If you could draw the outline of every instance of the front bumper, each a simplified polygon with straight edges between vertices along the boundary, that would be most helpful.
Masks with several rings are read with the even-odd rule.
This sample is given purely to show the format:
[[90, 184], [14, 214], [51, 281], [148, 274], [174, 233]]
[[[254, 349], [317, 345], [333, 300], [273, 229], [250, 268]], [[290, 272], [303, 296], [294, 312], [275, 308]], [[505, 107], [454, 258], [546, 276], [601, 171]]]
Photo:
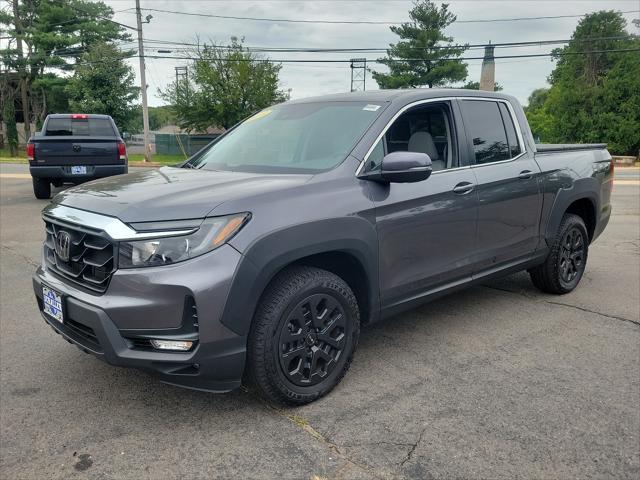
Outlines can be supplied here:
[[[83, 290], [66, 282], [45, 268], [39, 267], [33, 277], [34, 292], [41, 312], [46, 322], [58, 333], [81, 349], [113, 365], [137, 368], [159, 377], [163, 382], [189, 388], [220, 392], [232, 390], [240, 385], [244, 367], [247, 337], [238, 335], [227, 328], [220, 321], [240, 254], [230, 246], [225, 245], [216, 250], [191, 260], [170, 266], [120, 270], [115, 272], [106, 293], [98, 295]], [[168, 352], [140, 346], [135, 340], [147, 337], [169, 338], [180, 335], [185, 329], [185, 301], [188, 297], [195, 303], [197, 310], [197, 342], [191, 352]], [[63, 295], [65, 323], [61, 323], [43, 313], [42, 284]]]
[[117, 164], [115, 165], [86, 165], [87, 173], [83, 175], [75, 175], [71, 173], [71, 166], [58, 166], [36, 165], [30, 165], [29, 169], [32, 177], [54, 179], [67, 180], [73, 182], [100, 178], [128, 173], [128, 164]]

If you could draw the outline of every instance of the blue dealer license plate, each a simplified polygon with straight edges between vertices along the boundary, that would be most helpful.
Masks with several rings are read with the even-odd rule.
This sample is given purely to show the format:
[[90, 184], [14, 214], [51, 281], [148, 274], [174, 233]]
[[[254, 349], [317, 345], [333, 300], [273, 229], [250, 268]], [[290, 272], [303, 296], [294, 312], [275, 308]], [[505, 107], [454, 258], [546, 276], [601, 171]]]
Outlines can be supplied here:
[[44, 313], [48, 315], [62, 324], [64, 320], [63, 315], [62, 296], [48, 287], [43, 285], [42, 288], [43, 293], [43, 297]]

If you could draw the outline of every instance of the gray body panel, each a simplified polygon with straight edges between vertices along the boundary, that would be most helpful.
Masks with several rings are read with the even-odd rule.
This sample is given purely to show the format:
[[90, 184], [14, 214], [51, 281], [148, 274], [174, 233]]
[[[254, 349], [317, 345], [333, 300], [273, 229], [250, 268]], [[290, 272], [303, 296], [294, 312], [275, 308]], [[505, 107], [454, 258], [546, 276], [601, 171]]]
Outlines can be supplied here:
[[[609, 153], [602, 147], [536, 147], [522, 110], [515, 99], [508, 95], [474, 91], [423, 89], [419, 90], [366, 92], [300, 100], [292, 103], [363, 100], [382, 105], [382, 111], [340, 166], [314, 175], [289, 174], [285, 175], [205, 171], [169, 167], [91, 182], [63, 192], [54, 199], [54, 203], [117, 218], [125, 223], [191, 219], [248, 212], [252, 218], [226, 245], [203, 256], [170, 266], [116, 272], [105, 295], [91, 294], [74, 289], [43, 268], [34, 277], [35, 294], [44, 282], [83, 305], [96, 328], [113, 333], [180, 329], [180, 312], [186, 295], [192, 295], [203, 313], [199, 348], [202, 353], [188, 357], [173, 357], [182, 368], [198, 362], [201, 372], [173, 373], [168, 377], [167, 368], [155, 370], [165, 381], [195, 388], [223, 390], [238, 386], [243, 366], [246, 340], [259, 299], [271, 280], [286, 266], [298, 262], [317, 264], [329, 253], [362, 275], [356, 286], [363, 322], [372, 322], [487, 278], [535, 266], [544, 260], [563, 214], [578, 199], [593, 205], [594, 226], [592, 240], [604, 229], [610, 214], [610, 190], [612, 179]], [[414, 103], [433, 100], [450, 102], [457, 127], [458, 168], [434, 172], [427, 180], [415, 183], [378, 183], [358, 178], [357, 173], [369, 151], [396, 115]], [[459, 98], [499, 99], [512, 105], [525, 152], [512, 160], [476, 166], [457, 103]], [[104, 358], [112, 363], [154, 370], [153, 352], [139, 355], [132, 363], [121, 345]], [[463, 194], [452, 191], [462, 183], [474, 188]], [[225, 368], [216, 373], [212, 358]]]

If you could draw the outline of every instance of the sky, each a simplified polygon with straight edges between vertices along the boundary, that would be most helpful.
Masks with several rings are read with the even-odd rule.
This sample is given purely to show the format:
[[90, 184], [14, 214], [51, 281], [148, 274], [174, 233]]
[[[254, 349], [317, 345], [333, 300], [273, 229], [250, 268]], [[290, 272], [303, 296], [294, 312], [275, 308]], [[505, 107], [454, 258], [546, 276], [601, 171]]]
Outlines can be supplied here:
[[[226, 44], [232, 36], [244, 37], [245, 45], [266, 47], [385, 48], [399, 38], [389, 30], [389, 25], [297, 23], [208, 18], [147, 11], [142, 15], [153, 14], [151, 21], [143, 26], [144, 38], [193, 43], [198, 40]], [[409, 20], [408, 13], [412, 5], [412, 0], [312, 0], [308, 1], [238, 0], [141, 0], [142, 8], [153, 8], [195, 13], [279, 19], [403, 22]], [[640, 0], [563, 0], [449, 0], [450, 9], [460, 21], [567, 15], [579, 15], [605, 9], [637, 12], [624, 14], [630, 33], [640, 34], [640, 30], [630, 22], [640, 16]], [[445, 31], [458, 43], [477, 44], [569, 39], [580, 18], [567, 18], [481, 23], [454, 23]], [[546, 80], [554, 66], [553, 61], [547, 57], [499, 60], [500, 55], [549, 53], [554, 46], [535, 45], [496, 49], [496, 79], [504, 88], [504, 92], [515, 95], [524, 105], [533, 89], [547, 86]], [[290, 90], [292, 99], [350, 91], [350, 69], [348, 63], [330, 64], [300, 64], [284, 63], [280, 73], [280, 88]], [[175, 67], [188, 65], [188, 60], [160, 59], [148, 58], [146, 64], [149, 104], [155, 106], [164, 104], [157, 92], [175, 79]], [[271, 60], [302, 58], [325, 59], [346, 59], [363, 55], [350, 53], [268, 53]], [[113, 19], [129, 25], [135, 25], [135, 12], [129, 9], [135, 5], [134, 0], [104, 0], [117, 12]], [[468, 60], [468, 80], [479, 81], [481, 60]], [[375, 81], [367, 74], [366, 89], [378, 89]], [[482, 56], [482, 50], [469, 50], [464, 56]], [[139, 77], [138, 59], [130, 59], [135, 71]], [[146, 50], [146, 55], [168, 55], [152, 50]], [[367, 58], [380, 58], [380, 54], [366, 53]], [[371, 68], [384, 70], [384, 66], [373, 64]], [[175, 50], [169, 55], [182, 54]]]

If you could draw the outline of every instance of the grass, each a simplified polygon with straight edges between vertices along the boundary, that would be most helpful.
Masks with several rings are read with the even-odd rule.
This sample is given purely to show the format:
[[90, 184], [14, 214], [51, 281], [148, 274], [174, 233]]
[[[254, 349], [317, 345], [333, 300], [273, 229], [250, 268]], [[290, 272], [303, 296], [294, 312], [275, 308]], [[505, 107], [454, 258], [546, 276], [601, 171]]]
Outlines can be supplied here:
[[[179, 163], [184, 161], [185, 159], [183, 155], [176, 155], [158, 154], [154, 154], [152, 160], [153, 164], [168, 165]], [[130, 163], [142, 163], [144, 160], [144, 154], [129, 154], [129, 159]]]
[[[157, 154], [153, 156], [153, 162], [148, 166], [155, 166], [170, 165], [179, 163], [185, 160], [184, 155], [175, 155]], [[18, 151], [18, 156], [12, 158], [8, 149], [0, 149], [0, 163], [19, 163], [26, 164], [27, 162], [26, 154], [22, 149]], [[144, 154], [129, 154], [129, 160], [131, 165], [143, 165], [144, 158]]]
[[22, 149], [18, 149], [17, 155], [19, 156], [13, 157], [10, 156], [10, 152], [8, 148], [0, 149], [0, 163], [27, 163], [26, 152]]

